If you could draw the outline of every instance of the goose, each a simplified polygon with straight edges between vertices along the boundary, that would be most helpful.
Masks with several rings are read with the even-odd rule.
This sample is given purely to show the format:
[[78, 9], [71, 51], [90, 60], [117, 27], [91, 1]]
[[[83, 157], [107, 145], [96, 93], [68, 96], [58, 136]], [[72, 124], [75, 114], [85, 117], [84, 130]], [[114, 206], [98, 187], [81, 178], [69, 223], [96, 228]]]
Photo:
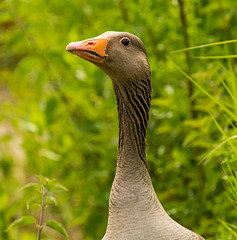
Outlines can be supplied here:
[[119, 138], [117, 160], [116, 171], [110, 194], [109, 203], [109, 211], [107, 227], [103, 240], [204, 240], [204, 238], [182, 226], [172, 219], [163, 208], [157, 196], [152, 184], [147, 165], [145, 150], [146, 133], [151, 99], [151, 77], [149, 64], [146, 50], [142, 41], [135, 35], [125, 32], [108, 31], [94, 38], [76, 42], [72, 42], [67, 45], [66, 50], [71, 53], [94, 64], [107, 74], [111, 78], [116, 98], [119, 124]]

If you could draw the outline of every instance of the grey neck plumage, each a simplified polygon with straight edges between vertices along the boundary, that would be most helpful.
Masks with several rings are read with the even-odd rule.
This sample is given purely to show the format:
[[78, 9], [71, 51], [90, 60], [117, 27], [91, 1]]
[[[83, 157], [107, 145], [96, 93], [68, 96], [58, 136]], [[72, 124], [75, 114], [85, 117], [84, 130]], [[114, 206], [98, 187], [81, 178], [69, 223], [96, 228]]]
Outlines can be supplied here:
[[128, 159], [130, 154], [137, 159], [140, 159], [145, 165], [147, 168], [145, 149], [145, 144], [147, 125], [149, 117], [149, 113], [151, 98], [151, 87], [150, 72], [142, 78], [135, 81], [125, 81], [125, 83], [120, 85], [114, 82], [114, 89], [117, 101], [117, 105], [119, 122], [119, 137], [118, 160], [118, 165], [122, 164], [121, 159], [127, 155]]
[[175, 240], [204, 240], [203, 238], [180, 225], [168, 216], [158, 199], [154, 190], [147, 168], [145, 149], [145, 142], [151, 97], [151, 89], [150, 72], [135, 81], [131, 81], [124, 79], [117, 81], [113, 81], [114, 89], [117, 101], [119, 124], [119, 142], [117, 166], [116, 173], [110, 194], [108, 223], [105, 235], [102, 240]]

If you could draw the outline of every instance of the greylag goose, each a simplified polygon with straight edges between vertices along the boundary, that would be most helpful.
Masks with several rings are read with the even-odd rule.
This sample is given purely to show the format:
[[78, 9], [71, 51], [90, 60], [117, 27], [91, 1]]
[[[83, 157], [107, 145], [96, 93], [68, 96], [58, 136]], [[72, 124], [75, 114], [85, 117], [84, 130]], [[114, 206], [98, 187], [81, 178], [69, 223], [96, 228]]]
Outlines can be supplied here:
[[94, 64], [102, 70], [111, 78], [116, 96], [119, 124], [119, 139], [116, 172], [110, 195], [109, 206], [109, 212], [107, 228], [103, 240], [204, 240], [204, 238], [182, 226], [172, 219], [166, 212], [158, 199], [153, 187], [147, 166], [145, 150], [145, 141], [151, 98], [151, 77], [149, 64], [147, 54], [144, 46], [141, 40], [136, 36], [130, 33], [109, 31], [102, 34], [100, 36], [82, 41], [69, 43], [66, 48], [66, 50]]

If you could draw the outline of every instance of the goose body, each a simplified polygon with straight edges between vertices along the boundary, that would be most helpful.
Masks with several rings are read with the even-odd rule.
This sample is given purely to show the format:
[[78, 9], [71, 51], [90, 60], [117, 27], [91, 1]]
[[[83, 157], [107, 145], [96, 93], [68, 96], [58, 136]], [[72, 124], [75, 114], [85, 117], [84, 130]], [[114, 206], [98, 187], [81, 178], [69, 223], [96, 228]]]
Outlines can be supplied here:
[[150, 69], [146, 51], [142, 42], [139, 38], [132, 34], [124, 32], [106, 32], [98, 37], [68, 44], [66, 50], [82, 58], [91, 62], [97, 66], [107, 74], [111, 78], [116, 96], [119, 122], [119, 142], [116, 172], [110, 194], [108, 224], [103, 240], [204, 240], [204, 238], [182, 226], [169, 217], [158, 199], [153, 187], [147, 167], [145, 151], [145, 141], [151, 98], [151, 82]]

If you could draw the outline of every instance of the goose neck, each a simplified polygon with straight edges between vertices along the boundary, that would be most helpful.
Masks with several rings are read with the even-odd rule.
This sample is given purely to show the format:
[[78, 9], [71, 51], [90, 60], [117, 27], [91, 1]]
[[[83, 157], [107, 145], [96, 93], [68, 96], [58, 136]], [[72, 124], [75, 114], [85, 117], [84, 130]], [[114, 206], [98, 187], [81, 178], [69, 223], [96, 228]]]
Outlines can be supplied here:
[[145, 150], [146, 138], [147, 124], [149, 117], [149, 113], [151, 97], [151, 84], [150, 77], [146, 77], [135, 81], [123, 81], [123, 84], [118, 84], [114, 81], [114, 90], [116, 95], [117, 103], [118, 114], [119, 124], [119, 136], [118, 159], [118, 166], [131, 164], [133, 165], [140, 161], [147, 167]]

